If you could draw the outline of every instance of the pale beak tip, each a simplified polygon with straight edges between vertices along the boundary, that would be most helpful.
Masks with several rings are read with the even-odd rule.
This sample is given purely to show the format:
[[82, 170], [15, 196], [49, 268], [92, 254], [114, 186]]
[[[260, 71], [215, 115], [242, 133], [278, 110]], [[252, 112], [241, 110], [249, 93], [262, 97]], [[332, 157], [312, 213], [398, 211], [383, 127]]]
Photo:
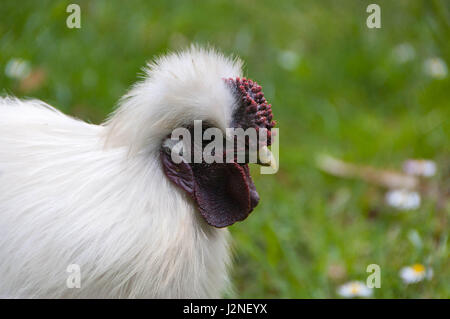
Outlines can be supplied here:
[[273, 157], [270, 163], [271, 168], [275, 170], [277, 170], [277, 164], [274, 158]]
[[277, 164], [275, 159], [272, 153], [268, 148], [267, 146], [263, 146], [260, 151], [259, 153], [259, 157], [264, 166], [269, 166], [276, 171], [277, 168]]

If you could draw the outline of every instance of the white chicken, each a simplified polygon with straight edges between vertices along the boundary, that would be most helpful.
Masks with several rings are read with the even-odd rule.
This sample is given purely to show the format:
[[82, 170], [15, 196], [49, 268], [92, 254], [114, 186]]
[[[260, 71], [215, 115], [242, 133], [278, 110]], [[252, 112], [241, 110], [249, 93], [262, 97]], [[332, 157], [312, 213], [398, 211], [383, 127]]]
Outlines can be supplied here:
[[[117, 109], [103, 125], [92, 125], [65, 115], [52, 107], [38, 100], [22, 100], [8, 97], [0, 99], [0, 297], [19, 298], [191, 298], [220, 297], [228, 286], [227, 268], [230, 262], [228, 225], [245, 218], [253, 210], [259, 199], [249, 174], [247, 165], [232, 164], [191, 164], [181, 168], [188, 171], [192, 188], [186, 187], [186, 176], [177, 176], [181, 169], [172, 166], [161, 146], [175, 127], [189, 127], [194, 120], [202, 120], [222, 130], [228, 127], [247, 127], [254, 124], [255, 109], [248, 114], [243, 109], [256, 104], [257, 115], [261, 116], [261, 107], [266, 109], [263, 125], [270, 129], [274, 124], [270, 110], [257, 83], [242, 78], [241, 61], [223, 56], [213, 50], [193, 47], [185, 51], [161, 57], [145, 69], [146, 75], [121, 101]], [[69, 265], [79, 266], [80, 287], [68, 287]], [[231, 187], [238, 190], [240, 194], [227, 190]], [[253, 93], [241, 95], [248, 88]]]

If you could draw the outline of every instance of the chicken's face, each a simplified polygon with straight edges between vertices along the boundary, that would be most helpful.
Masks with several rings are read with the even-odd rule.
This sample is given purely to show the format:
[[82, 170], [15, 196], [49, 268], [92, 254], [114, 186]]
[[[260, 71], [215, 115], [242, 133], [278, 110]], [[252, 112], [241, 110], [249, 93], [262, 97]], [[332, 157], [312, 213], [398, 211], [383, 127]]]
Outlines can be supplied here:
[[[122, 100], [120, 106], [106, 124], [106, 147], [129, 147], [129, 154], [146, 154], [156, 155], [167, 178], [191, 197], [202, 216], [210, 226], [225, 227], [246, 218], [258, 203], [259, 197], [249, 173], [248, 163], [269, 164], [273, 158], [267, 147], [271, 144], [271, 128], [276, 124], [272, 119], [271, 106], [266, 100], [260, 86], [255, 82], [242, 78], [242, 62], [238, 59], [231, 59], [213, 50], [194, 47], [188, 50], [163, 56], [152, 63], [145, 70], [146, 75], [143, 81], [137, 84], [133, 88]], [[179, 127], [189, 131], [189, 147], [194, 155], [200, 150], [201, 155], [210, 142], [204, 134], [210, 128], [215, 128], [223, 133], [220, 138], [223, 142], [224, 148], [220, 150], [214, 148], [214, 156], [224, 161], [217, 161], [193, 160], [173, 161], [173, 145], [172, 135]], [[257, 135], [234, 144], [230, 148], [226, 142], [236, 138], [229, 135], [228, 129], [253, 130]], [[196, 121], [201, 121], [199, 142], [196, 137]]]
[[[194, 161], [174, 161], [172, 148], [174, 144], [168, 136], [160, 148], [161, 160], [164, 171], [169, 180], [186, 192], [196, 204], [201, 215], [209, 225], [216, 227], [225, 227], [245, 219], [252, 211], [259, 202], [259, 197], [249, 172], [250, 152], [256, 152], [267, 157], [268, 147], [271, 143], [271, 130], [275, 124], [272, 118], [271, 106], [265, 99], [261, 88], [256, 82], [243, 78], [223, 78], [224, 87], [233, 98], [231, 103], [223, 106], [231, 109], [224, 112], [231, 114], [228, 123], [230, 129], [253, 129], [256, 133], [256, 138], [246, 137], [243, 144], [233, 143], [231, 147], [226, 147], [222, 150], [214, 149], [215, 156], [223, 160], [218, 162]], [[209, 142], [202, 139], [200, 142], [194, 139], [196, 135], [194, 124], [187, 123], [184, 127], [189, 131], [189, 145], [193, 160], [195, 151], [203, 153]], [[214, 127], [215, 119], [205, 119], [201, 125], [201, 137], [208, 128]], [[230, 135], [223, 131], [223, 145], [229, 145]], [[238, 161], [238, 152], [244, 153], [245, 161]], [[257, 155], [257, 164], [268, 165], [266, 160], [262, 161]], [[234, 135], [230, 137], [236, 141], [238, 136]], [[265, 138], [260, 138], [265, 134]]]

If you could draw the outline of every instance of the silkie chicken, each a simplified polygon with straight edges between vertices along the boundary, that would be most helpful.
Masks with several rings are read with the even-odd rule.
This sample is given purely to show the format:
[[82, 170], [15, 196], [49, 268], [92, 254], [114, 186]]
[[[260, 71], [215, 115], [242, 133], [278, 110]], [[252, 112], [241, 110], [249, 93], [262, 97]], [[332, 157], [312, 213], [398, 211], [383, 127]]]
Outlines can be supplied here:
[[[230, 262], [230, 236], [226, 227], [247, 217], [260, 200], [246, 163], [173, 163], [165, 144], [173, 129], [180, 127], [191, 128], [194, 120], [202, 120], [205, 126], [216, 127], [223, 131], [229, 127], [272, 129], [274, 125], [271, 109], [257, 83], [243, 78], [240, 60], [226, 57], [214, 50], [192, 47], [187, 50], [158, 58], [145, 69], [145, 77], [122, 98], [116, 111], [101, 125], [94, 125], [72, 118], [39, 100], [21, 100], [10, 97], [0, 98], [0, 298], [220, 298], [230, 285], [227, 273]], [[80, 277], [78, 287], [69, 287], [66, 280], [71, 275], [69, 265], [77, 265]]]

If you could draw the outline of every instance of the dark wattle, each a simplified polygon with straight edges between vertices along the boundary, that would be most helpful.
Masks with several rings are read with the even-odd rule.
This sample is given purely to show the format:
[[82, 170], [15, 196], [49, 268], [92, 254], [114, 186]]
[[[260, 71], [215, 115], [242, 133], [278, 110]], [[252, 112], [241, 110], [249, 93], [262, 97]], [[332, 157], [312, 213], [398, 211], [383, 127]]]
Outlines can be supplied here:
[[225, 227], [233, 224], [246, 218], [257, 204], [259, 198], [254, 185], [248, 173], [248, 169], [247, 165], [242, 166], [236, 163], [216, 164], [206, 166], [202, 164], [198, 165], [194, 165], [195, 187], [195, 196], [201, 213], [209, 225], [217, 227]]
[[215, 227], [225, 227], [233, 224], [246, 218], [258, 203], [259, 197], [254, 184], [250, 176], [248, 165], [242, 165], [235, 163], [192, 164], [184, 163], [175, 164], [171, 159], [170, 155], [161, 151], [161, 159], [164, 171], [169, 180], [189, 194], [197, 204], [200, 213], [208, 224]]

